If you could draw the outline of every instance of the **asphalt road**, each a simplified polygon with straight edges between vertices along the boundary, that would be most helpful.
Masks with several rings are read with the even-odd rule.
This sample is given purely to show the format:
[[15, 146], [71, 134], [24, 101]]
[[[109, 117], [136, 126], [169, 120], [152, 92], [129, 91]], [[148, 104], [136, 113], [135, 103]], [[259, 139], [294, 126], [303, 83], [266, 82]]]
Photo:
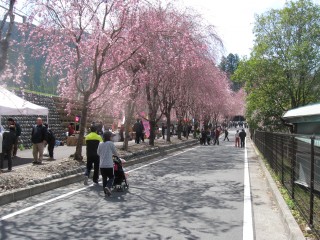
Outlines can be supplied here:
[[225, 142], [221, 141], [220, 146], [200, 146], [163, 158], [154, 159], [153, 161], [129, 167], [130, 190], [123, 192], [114, 192], [111, 197], [105, 197], [101, 186], [93, 186], [85, 187], [80, 183], [61, 188], [20, 201], [0, 207], [0, 239], [216, 239], [214, 240], [225, 239], [239, 240], [243, 238], [244, 178], [244, 149], [235, 148], [233, 142]]

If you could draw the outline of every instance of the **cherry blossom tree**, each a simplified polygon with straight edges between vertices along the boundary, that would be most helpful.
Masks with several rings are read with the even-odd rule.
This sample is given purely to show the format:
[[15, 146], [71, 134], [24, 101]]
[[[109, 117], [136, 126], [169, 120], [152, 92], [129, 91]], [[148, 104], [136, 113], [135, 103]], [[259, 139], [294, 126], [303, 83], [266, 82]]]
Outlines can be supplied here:
[[[90, 1], [82, 0], [55, 0], [51, 1], [41, 0], [34, 0], [29, 3], [32, 4], [32, 13], [29, 18], [30, 22], [36, 19], [37, 25], [30, 34], [28, 44], [32, 46], [34, 55], [40, 57], [46, 54], [46, 64], [48, 76], [60, 76], [59, 90], [61, 98], [74, 99], [78, 99], [82, 104], [82, 109], [80, 127], [79, 139], [83, 139], [87, 122], [87, 118], [88, 112], [102, 95], [109, 95], [108, 91], [115, 88], [116, 82], [120, 80], [117, 70], [121, 70], [121, 66], [133, 56], [141, 44], [135, 34], [135, 26], [134, 17], [138, 4], [137, 0], [126, 1], [108, 0], [110, 1], [94, 0]], [[82, 160], [82, 141], [78, 141], [76, 148], [75, 159]], [[70, 111], [73, 105], [70, 103], [67, 110]]]
[[[200, 24], [194, 20], [197, 19], [189, 14], [183, 13], [174, 8], [170, 4], [163, 7], [160, 5], [149, 7], [143, 15], [145, 20], [140, 24], [141, 28], [139, 34], [144, 40], [144, 45], [139, 51], [141, 58], [140, 66], [142, 67], [139, 72], [144, 92], [143, 96], [146, 100], [145, 107], [149, 113], [146, 119], [150, 122], [150, 133], [149, 144], [154, 145], [155, 129], [158, 122], [164, 114], [167, 120], [167, 126], [169, 127], [171, 123], [171, 115], [178, 99], [193, 93], [191, 92], [186, 92], [185, 88], [188, 88], [184, 82], [187, 78], [186, 73], [188, 68], [192, 68], [203, 61], [201, 60], [211, 54], [212, 47], [205, 41], [208, 40], [203, 32], [198, 31]], [[170, 141], [170, 132], [167, 130], [167, 141]], [[210, 33], [210, 36], [214, 36], [215, 41], [220, 39], [214, 34]], [[183, 101], [179, 101], [181, 107]], [[199, 79], [192, 79], [193, 82]]]

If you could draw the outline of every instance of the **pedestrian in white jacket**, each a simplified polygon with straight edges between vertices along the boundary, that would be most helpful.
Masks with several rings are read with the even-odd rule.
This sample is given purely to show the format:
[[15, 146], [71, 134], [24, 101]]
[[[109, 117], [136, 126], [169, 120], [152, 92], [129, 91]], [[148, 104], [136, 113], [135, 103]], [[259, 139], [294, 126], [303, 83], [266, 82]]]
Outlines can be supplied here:
[[109, 196], [111, 195], [111, 189], [113, 184], [114, 178], [113, 157], [113, 155], [118, 156], [114, 143], [111, 141], [112, 133], [108, 131], [105, 131], [103, 135], [103, 142], [99, 144], [97, 151], [97, 152], [100, 157], [100, 171], [102, 176], [104, 193]]

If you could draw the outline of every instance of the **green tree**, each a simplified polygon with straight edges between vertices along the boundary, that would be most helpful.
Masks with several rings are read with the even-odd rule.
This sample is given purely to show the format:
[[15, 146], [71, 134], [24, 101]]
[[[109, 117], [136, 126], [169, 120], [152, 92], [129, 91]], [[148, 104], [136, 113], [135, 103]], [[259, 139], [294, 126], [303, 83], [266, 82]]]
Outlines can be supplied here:
[[309, 0], [300, 0], [293, 2], [287, 2], [284, 8], [279, 10], [271, 10], [261, 15], [256, 16], [255, 27], [254, 25], [255, 43], [250, 59], [245, 59], [241, 61], [236, 72], [231, 78], [236, 81], [245, 82], [248, 95], [247, 108], [247, 117], [253, 126], [275, 127], [280, 122], [280, 118], [285, 111], [314, 102], [319, 101], [320, 79], [319, 69], [320, 65], [320, 10], [319, 5], [313, 3]]
[[[231, 79], [232, 76], [236, 70], [238, 66], [240, 59], [238, 55], [230, 53], [227, 57], [223, 56], [219, 65], [219, 67], [222, 71], [226, 72], [229, 79]], [[236, 81], [232, 81], [232, 90], [236, 91], [240, 89], [242, 85], [238, 82]]]
[[233, 74], [236, 70], [238, 66], [240, 60], [238, 55], [230, 53], [227, 57], [224, 57], [223, 55], [221, 62], [219, 66], [221, 70], [225, 71], [229, 76]]

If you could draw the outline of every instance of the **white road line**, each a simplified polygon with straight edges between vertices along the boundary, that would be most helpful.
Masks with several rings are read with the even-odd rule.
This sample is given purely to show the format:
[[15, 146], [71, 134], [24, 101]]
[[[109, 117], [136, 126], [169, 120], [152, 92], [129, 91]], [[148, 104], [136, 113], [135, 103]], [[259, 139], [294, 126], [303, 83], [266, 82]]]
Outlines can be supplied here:
[[[70, 192], [59, 196], [40, 203], [34, 205], [30, 207], [25, 208], [15, 212], [11, 213], [0, 218], [0, 222], [21, 214], [28, 212], [34, 209], [45, 205], [70, 196], [87, 189], [93, 186], [93, 184], [88, 186], [87, 186]], [[137, 168], [133, 169], [127, 172], [132, 172], [146, 167], [163, 161], [167, 159], [184, 153], [195, 149], [196, 147], [189, 149], [178, 153], [161, 159], [148, 164], [146, 164]]]
[[244, 202], [243, 223], [243, 240], [252, 240], [254, 239], [253, 226], [252, 205], [251, 192], [250, 185], [250, 180], [249, 167], [247, 155], [247, 146], [246, 142], [245, 142], [244, 171]]
[[125, 171], [129, 173], [140, 169], [155, 164], [159, 162], [161, 162], [169, 158], [179, 155], [192, 150], [196, 149], [198, 147], [194, 147], [194, 148], [189, 149], [182, 152], [180, 152], [176, 154], [161, 159], [150, 163], [139, 167], [128, 171]]

